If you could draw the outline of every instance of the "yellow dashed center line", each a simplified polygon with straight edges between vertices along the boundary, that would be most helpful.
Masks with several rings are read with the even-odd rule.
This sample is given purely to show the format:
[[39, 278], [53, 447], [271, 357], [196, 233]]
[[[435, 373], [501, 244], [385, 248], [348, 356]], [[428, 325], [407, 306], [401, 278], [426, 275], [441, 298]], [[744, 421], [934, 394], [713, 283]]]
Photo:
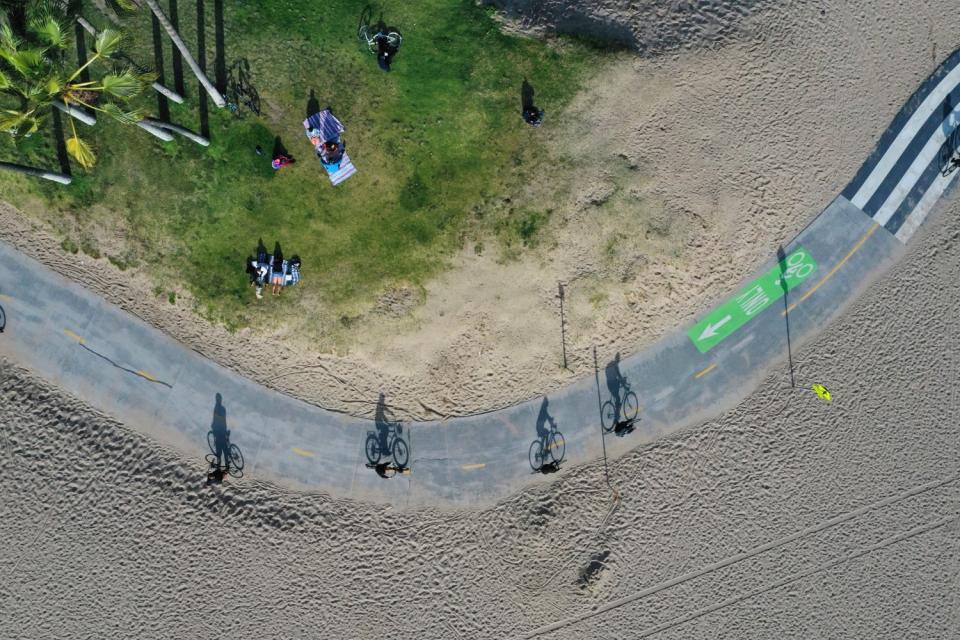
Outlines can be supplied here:
[[695, 374], [695, 378], [698, 379], [704, 376], [713, 370], [718, 364], [714, 363], [699, 372]]
[[313, 458], [316, 456], [313, 452], [299, 448], [295, 447], [291, 448], [291, 450], [294, 453], [301, 456], [309, 458]]
[[11, 301], [14, 299], [10, 296], [5, 294], [0, 294], [0, 301]]
[[481, 469], [485, 467], [485, 463], [477, 463], [471, 464], [462, 465], [462, 470], [470, 470]]
[[862, 246], [866, 241], [881, 225], [874, 224], [854, 246], [843, 259], [839, 262], [818, 282], [794, 303], [788, 306], [785, 310], [780, 313], [783, 317], [812, 294], [838, 271]]
[[84, 339], [80, 336], [72, 331], [68, 329], [64, 329], [64, 334], [81, 344], [84, 344]]
[[139, 369], [136, 373], [137, 375], [146, 379], [152, 382], [159, 382], [159, 380], [150, 374]]

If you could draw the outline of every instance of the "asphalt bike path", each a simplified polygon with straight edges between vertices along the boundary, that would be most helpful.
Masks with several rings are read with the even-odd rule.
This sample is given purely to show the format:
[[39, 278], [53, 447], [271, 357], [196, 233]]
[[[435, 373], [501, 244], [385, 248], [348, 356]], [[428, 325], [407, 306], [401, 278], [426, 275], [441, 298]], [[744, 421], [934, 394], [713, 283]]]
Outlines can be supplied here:
[[[375, 422], [328, 411], [263, 387], [203, 357], [138, 319], [0, 242], [0, 303], [6, 315], [6, 329], [0, 336], [0, 353], [129, 426], [190, 456], [205, 456], [218, 393], [231, 440], [244, 454], [244, 477], [271, 481], [293, 488], [402, 506], [490, 504], [532, 483], [548, 481], [550, 474], [607, 455], [612, 457], [714, 416], [740, 402], [770, 370], [839, 315], [858, 293], [890, 268], [903, 253], [908, 240], [950, 188], [959, 172], [945, 171], [956, 145], [960, 88], [960, 53], [953, 53], [905, 104], [849, 186], [791, 242], [771, 249], [771, 260], [726, 296], [715, 301], [694, 324], [669, 335], [645, 351], [622, 359], [615, 367], [639, 403], [636, 421], [617, 431], [604, 431], [604, 404], [612, 399], [606, 373], [613, 354], [599, 353], [600, 371], [552, 394], [489, 413], [443, 421], [402, 423], [403, 471], [385, 480], [372, 467], [374, 461], [396, 466], [396, 450], [370, 453], [368, 434], [379, 433]], [[633, 403], [620, 388], [621, 422]], [[798, 388], [821, 381], [797, 380]]]

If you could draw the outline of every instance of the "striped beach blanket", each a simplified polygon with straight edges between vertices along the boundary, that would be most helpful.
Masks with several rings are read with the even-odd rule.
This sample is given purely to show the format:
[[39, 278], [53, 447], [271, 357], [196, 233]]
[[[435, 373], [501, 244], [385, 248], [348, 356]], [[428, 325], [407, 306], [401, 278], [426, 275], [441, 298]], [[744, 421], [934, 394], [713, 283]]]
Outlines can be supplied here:
[[[334, 116], [330, 110], [325, 110], [318, 113], [311, 115], [303, 121], [306, 136], [311, 139], [315, 132], [319, 131], [320, 142], [333, 141], [339, 141], [340, 135], [345, 129], [341, 122]], [[331, 183], [335, 186], [343, 182], [355, 174], [357, 170], [346, 153], [343, 154], [338, 170], [331, 172], [327, 172]]]
[[338, 185], [356, 173], [356, 169], [348, 155], [344, 152], [340, 162], [339, 169], [334, 172], [328, 172], [329, 179], [334, 186]]
[[345, 129], [340, 121], [329, 110], [325, 110], [318, 113], [311, 115], [304, 120], [303, 124], [309, 138], [310, 132], [315, 129], [320, 131], [321, 142], [332, 140], [338, 140], [341, 134]]
[[907, 101], [881, 138], [875, 149], [842, 194], [846, 198], [903, 242], [910, 238], [958, 175], [960, 171], [949, 172], [947, 164], [960, 143], [960, 49], [948, 57]]

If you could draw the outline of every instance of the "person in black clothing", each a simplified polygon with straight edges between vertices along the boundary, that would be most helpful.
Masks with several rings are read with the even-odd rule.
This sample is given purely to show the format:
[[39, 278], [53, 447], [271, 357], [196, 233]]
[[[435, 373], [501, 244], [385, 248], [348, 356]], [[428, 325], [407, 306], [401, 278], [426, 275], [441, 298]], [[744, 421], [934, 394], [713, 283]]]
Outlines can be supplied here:
[[535, 127], [540, 125], [542, 122], [544, 111], [534, 104], [534, 98], [535, 92], [533, 88], [526, 79], [522, 82], [521, 93], [522, 118], [528, 124]]
[[391, 41], [387, 34], [391, 32], [396, 32], [396, 29], [387, 27], [382, 21], [378, 26], [378, 33], [375, 37], [377, 42], [378, 52], [378, 64], [382, 70], [389, 73], [392, 64], [399, 49], [399, 45]]
[[271, 283], [273, 287], [272, 291], [273, 295], [280, 295], [280, 290], [284, 283], [284, 277], [283, 254], [279, 242], [276, 242], [272, 260], [272, 268]]

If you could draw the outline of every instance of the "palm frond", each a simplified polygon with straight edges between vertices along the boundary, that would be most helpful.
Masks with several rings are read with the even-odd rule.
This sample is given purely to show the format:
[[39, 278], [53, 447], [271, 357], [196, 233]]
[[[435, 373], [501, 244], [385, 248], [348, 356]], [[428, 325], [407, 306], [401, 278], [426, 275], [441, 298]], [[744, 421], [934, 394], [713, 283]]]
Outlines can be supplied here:
[[68, 153], [72, 156], [85, 168], [89, 168], [96, 164], [96, 156], [89, 144], [74, 134], [72, 137], [66, 140], [66, 145]]
[[145, 109], [136, 109], [128, 111], [123, 110], [117, 105], [113, 103], [107, 103], [98, 108], [98, 110], [108, 115], [114, 119], [124, 124], [135, 124], [141, 120], [147, 115]]
[[102, 77], [100, 81], [101, 89], [106, 94], [123, 100], [127, 100], [139, 94], [144, 89], [144, 84], [138, 76], [128, 70], [117, 74], [108, 74]]
[[108, 57], [117, 51], [123, 38], [122, 33], [114, 29], [107, 28], [100, 32], [95, 39], [93, 49], [99, 57]]
[[50, 46], [59, 49], [63, 49], [67, 47], [68, 41], [68, 37], [66, 32], [58, 21], [52, 16], [48, 15], [42, 18], [33, 20], [30, 25], [30, 29], [41, 41]]
[[19, 47], [21, 43], [19, 39], [14, 34], [10, 25], [6, 20], [0, 21], [0, 48], [14, 53]]
[[29, 135], [37, 130], [39, 126], [39, 121], [35, 114], [35, 110], [22, 111], [10, 110], [0, 110], [0, 131], [10, 133], [20, 137]]
[[34, 77], [39, 73], [43, 66], [43, 51], [36, 49], [27, 49], [10, 51], [0, 48], [0, 58], [2, 58], [20, 75], [27, 78]]

